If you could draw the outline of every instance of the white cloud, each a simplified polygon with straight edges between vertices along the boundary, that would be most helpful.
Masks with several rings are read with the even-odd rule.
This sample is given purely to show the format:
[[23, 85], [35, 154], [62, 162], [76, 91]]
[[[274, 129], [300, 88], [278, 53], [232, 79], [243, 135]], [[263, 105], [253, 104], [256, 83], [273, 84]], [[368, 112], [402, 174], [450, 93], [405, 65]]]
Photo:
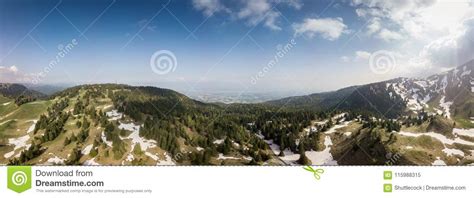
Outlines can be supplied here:
[[359, 7], [356, 12], [360, 16], [365, 16], [363, 17], [372, 16], [385, 16], [395, 21], [401, 21], [414, 16], [421, 10], [434, 4], [437, 0], [395, 0], [391, 1], [381, 0], [352, 0], [352, 5]]
[[281, 29], [277, 24], [277, 20], [279, 17], [279, 13], [273, 10], [272, 11], [272, 6], [270, 2], [267, 0], [254, 0], [252, 1], [246, 1], [245, 6], [239, 11], [237, 15], [239, 19], [246, 19], [248, 23], [249, 24], [253, 26], [254, 26], [263, 21], [265, 26], [273, 30], [281, 30]]
[[358, 60], [368, 60], [370, 57], [371, 55], [372, 54], [366, 51], [356, 51], [355, 55], [356, 53], [355, 59]]
[[386, 29], [382, 29], [377, 35], [377, 37], [383, 40], [388, 42], [390, 41], [394, 41], [403, 39], [403, 37], [400, 33], [396, 32]]
[[374, 17], [370, 22], [367, 27], [367, 34], [370, 35], [371, 35], [377, 32], [381, 29], [381, 26], [380, 19], [376, 17]]
[[295, 34], [305, 34], [310, 37], [314, 37], [316, 35], [321, 35], [325, 39], [332, 41], [337, 39], [343, 34], [349, 32], [346, 25], [343, 22], [343, 18], [322, 18], [316, 19], [308, 18], [303, 21], [303, 23], [295, 24], [293, 25]]
[[402, 53], [397, 58], [398, 67], [400, 72], [398, 75], [423, 75], [436, 73], [460, 65], [474, 58], [474, 17], [474, 7], [469, 2], [470, 0], [457, 1], [447, 0], [399, 0], [395, 1], [373, 0], [351, 0], [351, 5], [355, 7], [356, 14], [363, 20], [367, 20], [366, 35], [386, 41], [394, 41], [390, 47], [395, 51]]
[[423, 62], [436, 67], [442, 67], [446, 68], [455, 67], [460, 65], [470, 60], [474, 59], [474, 18], [471, 18], [464, 21], [461, 26], [457, 32], [447, 36], [439, 38], [424, 46], [423, 50], [420, 53], [419, 58], [425, 61]]
[[343, 56], [339, 59], [342, 59], [340, 60], [347, 63], [349, 62], [353, 62], [368, 61], [372, 53], [366, 51], [360, 50], [361, 51], [356, 51], [353, 56]]
[[422, 75], [424, 76], [441, 72], [454, 68], [474, 59], [474, 17], [470, 18], [458, 23], [459, 27], [450, 34], [438, 38], [421, 46], [422, 50], [418, 51], [403, 47], [396, 50], [403, 53], [396, 55], [398, 72], [396, 75], [411, 76], [417, 76]]
[[[402, 36], [406, 35], [416, 39], [426, 40], [433, 39], [447, 33], [456, 28], [457, 24], [464, 19], [474, 16], [472, 7], [467, 0], [454, 2], [451, 0], [395, 0], [391, 1], [381, 0], [351, 0], [351, 5], [355, 7], [355, 12], [360, 17], [369, 20], [380, 19], [382, 26], [377, 30], [388, 29], [392, 32]], [[370, 35], [374, 33], [374, 26], [367, 25], [367, 34]], [[385, 31], [386, 36], [393, 36], [398, 37], [391, 33]]]
[[193, 0], [193, 7], [197, 10], [202, 11], [204, 15], [208, 16], [212, 16], [214, 13], [223, 11], [224, 12], [230, 12], [230, 10], [223, 5], [220, 1], [221, 0]]
[[25, 74], [19, 71], [19, 69], [15, 66], [6, 67], [4, 66], [0, 66], [0, 83], [7, 83], [5, 82], [11, 83], [20, 82], [18, 83], [25, 82], [30, 82], [33, 76], [34, 75], [26, 74]]
[[[356, 9], [356, 14], [360, 17], [364, 18], [370, 21], [369, 25], [367, 27], [367, 35], [375, 35], [379, 38], [388, 41], [398, 40], [401, 39], [403, 34], [408, 33], [414, 35], [421, 33], [419, 30], [424, 24], [419, 21], [420, 14], [427, 8], [435, 4], [435, 0], [399, 0], [395, 1], [375, 0], [352, 0], [351, 3]], [[396, 32], [388, 29], [391, 26], [396, 26], [399, 30]]]
[[298, 10], [302, 7], [302, 3], [298, 0], [241, 0], [244, 2], [244, 6], [241, 8], [237, 14], [237, 18], [247, 20], [248, 25], [254, 26], [262, 22], [264, 26], [269, 28], [273, 30], [281, 30], [280, 24], [278, 25], [281, 14], [273, 8], [277, 5], [286, 5], [293, 8]]
[[339, 59], [341, 59], [341, 61], [346, 62], [344, 63], [350, 62], [350, 58], [347, 56], [343, 56]]
[[[245, 21], [247, 25], [251, 26], [255, 26], [261, 23], [266, 27], [272, 30], [280, 30], [282, 29], [279, 24], [281, 16], [280, 12], [273, 8], [277, 5], [285, 5], [291, 8], [299, 10], [303, 5], [300, 0], [243, 0], [237, 1], [237, 5], [227, 7], [222, 3], [226, 1], [214, 0], [193, 0], [193, 7], [197, 10], [201, 11], [207, 16], [211, 16], [217, 12], [223, 12], [228, 14], [233, 19], [237, 19]], [[234, 8], [231, 11], [230, 7]]]
[[301, 9], [303, 5], [300, 0], [273, 0], [277, 3], [281, 3], [289, 5], [289, 6], [299, 10], [300, 9]]
[[0, 66], [0, 74], [13, 74], [11, 75], [18, 73], [18, 68], [16, 66], [12, 66], [8, 67]]
[[384, 17], [384, 14], [382, 10], [377, 9], [361, 8], [357, 8], [355, 11], [358, 16], [361, 17]]

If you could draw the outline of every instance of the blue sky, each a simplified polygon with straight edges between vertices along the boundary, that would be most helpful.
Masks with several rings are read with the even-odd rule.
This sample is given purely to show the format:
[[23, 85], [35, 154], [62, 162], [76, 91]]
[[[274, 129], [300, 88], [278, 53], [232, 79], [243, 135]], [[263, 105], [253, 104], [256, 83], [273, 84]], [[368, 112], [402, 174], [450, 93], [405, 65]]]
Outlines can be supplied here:
[[[63, 83], [75, 84], [116, 82], [137, 85], [150, 85], [175, 89], [183, 92], [196, 91], [238, 91], [256, 92], [275, 91], [305, 93], [324, 91], [402, 76], [420, 76], [445, 70], [456, 66], [472, 58], [474, 18], [472, 1], [417, 0], [413, 1], [349, 0], [225, 0], [155, 0], [151, 1], [135, 0], [64, 1], [52, 0], [0, 0], [0, 81], [11, 82], [50, 84]], [[168, 63], [174, 69], [164, 73], [154, 73], [158, 59], [151, 60], [154, 54], [161, 50], [167, 50], [177, 59]], [[290, 49], [269, 67], [269, 63], [281, 54], [281, 48], [293, 42]], [[62, 51], [67, 45], [72, 46], [66, 54]], [[57, 61], [52, 67], [50, 61]]]

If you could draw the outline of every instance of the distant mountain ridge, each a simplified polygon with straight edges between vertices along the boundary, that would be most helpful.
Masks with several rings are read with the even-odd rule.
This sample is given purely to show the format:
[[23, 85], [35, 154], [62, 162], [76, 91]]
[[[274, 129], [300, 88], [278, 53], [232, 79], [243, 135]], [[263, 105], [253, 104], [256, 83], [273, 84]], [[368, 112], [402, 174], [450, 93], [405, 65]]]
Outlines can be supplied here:
[[462, 65], [444, 73], [430, 76], [426, 78], [398, 78], [390, 80], [363, 85], [344, 88], [333, 92], [318, 93], [305, 96], [290, 97], [267, 102], [264, 104], [274, 105], [286, 108], [294, 108], [301, 109], [308, 108], [322, 110], [334, 109], [343, 110], [367, 111], [379, 116], [394, 118], [404, 115], [416, 114], [422, 111], [443, 114], [448, 117], [457, 116], [467, 118], [470, 110], [474, 109], [474, 75], [472, 71], [474, 66], [474, 59]]
[[36, 98], [36, 99], [40, 98], [44, 98], [47, 96], [46, 95], [40, 92], [29, 89], [25, 86], [20, 84], [12, 83], [0, 83], [0, 94], [6, 97], [15, 98], [22, 96], [26, 96]]
[[64, 90], [69, 87], [72, 87], [72, 85], [64, 84], [54, 84], [56, 85], [41, 84], [35, 85], [37, 84], [24, 84], [24, 86], [31, 90], [32, 90], [48, 95], [53, 95], [53, 94]]
[[[473, 61], [449, 71], [424, 78], [398, 78], [364, 85], [348, 87], [335, 91], [288, 98], [258, 104], [220, 104], [200, 102], [173, 90], [147, 86], [134, 86], [119, 84], [88, 84], [69, 88], [51, 95], [43, 100], [32, 102], [37, 93], [19, 84], [1, 84], [0, 94], [8, 97], [0, 97], [0, 164], [20, 165], [27, 164], [52, 165], [56, 164], [71, 165], [255, 165], [380, 165], [390, 163], [406, 165], [435, 165], [441, 162], [450, 165], [474, 164], [474, 140], [472, 134], [474, 128], [473, 105]], [[405, 152], [400, 158], [393, 162], [390, 155]]]

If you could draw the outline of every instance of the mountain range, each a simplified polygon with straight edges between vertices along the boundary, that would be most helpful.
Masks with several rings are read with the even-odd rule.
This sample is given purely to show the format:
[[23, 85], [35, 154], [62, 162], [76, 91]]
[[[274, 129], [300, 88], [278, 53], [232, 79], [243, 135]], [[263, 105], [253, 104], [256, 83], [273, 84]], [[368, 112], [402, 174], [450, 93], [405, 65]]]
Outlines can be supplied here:
[[129, 165], [199, 165], [203, 164], [218, 165], [286, 165], [307, 164], [320, 165], [355, 164], [465, 165], [474, 163], [474, 77], [473, 60], [452, 70], [424, 78], [400, 78], [363, 85], [353, 86], [334, 91], [280, 99], [256, 104], [238, 104], [206, 103], [195, 100], [173, 90], [150, 87], [109, 84], [81, 85], [60, 91], [48, 96], [19, 84], [0, 84], [0, 164]]

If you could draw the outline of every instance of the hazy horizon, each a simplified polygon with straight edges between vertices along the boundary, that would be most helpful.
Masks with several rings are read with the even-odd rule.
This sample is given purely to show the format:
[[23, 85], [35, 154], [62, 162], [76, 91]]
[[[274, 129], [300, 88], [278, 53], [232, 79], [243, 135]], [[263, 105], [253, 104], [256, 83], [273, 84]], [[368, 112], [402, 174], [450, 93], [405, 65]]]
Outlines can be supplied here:
[[12, 0], [0, 0], [0, 81], [40, 85], [112, 83], [153, 86], [171, 89], [186, 93], [242, 92], [247, 93], [284, 93], [288, 96], [331, 91], [354, 85], [359, 85], [401, 77], [422, 77], [458, 66], [473, 58], [474, 42], [474, 4], [472, 0], [448, 1], [443, 0], [382, 2], [377, 0], [343, 0], [339, 1], [279, 0], [232, 1], [212, 0], [172, 1], [128, 1], [122, 0], [73, 2], [53, 0], [39, 2], [27, 0], [19, 4]]

